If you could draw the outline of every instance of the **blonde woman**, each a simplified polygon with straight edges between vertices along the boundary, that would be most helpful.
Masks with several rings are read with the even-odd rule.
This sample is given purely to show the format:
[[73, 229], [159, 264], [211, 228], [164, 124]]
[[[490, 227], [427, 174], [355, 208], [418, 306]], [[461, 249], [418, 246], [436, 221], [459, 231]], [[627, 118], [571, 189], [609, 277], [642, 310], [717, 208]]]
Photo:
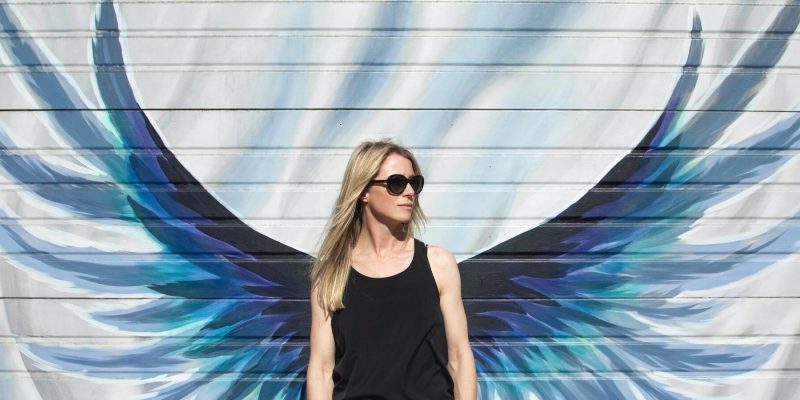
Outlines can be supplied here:
[[473, 356], [468, 340], [466, 319], [460, 292], [460, 275], [453, 255], [443, 248], [421, 242], [412, 235], [426, 218], [417, 201], [425, 183], [418, 164], [410, 150], [388, 140], [361, 143], [353, 152], [347, 165], [340, 191], [316, 260], [311, 269], [311, 314], [310, 355], [307, 373], [307, 394], [309, 399], [476, 399], [476, 374]]

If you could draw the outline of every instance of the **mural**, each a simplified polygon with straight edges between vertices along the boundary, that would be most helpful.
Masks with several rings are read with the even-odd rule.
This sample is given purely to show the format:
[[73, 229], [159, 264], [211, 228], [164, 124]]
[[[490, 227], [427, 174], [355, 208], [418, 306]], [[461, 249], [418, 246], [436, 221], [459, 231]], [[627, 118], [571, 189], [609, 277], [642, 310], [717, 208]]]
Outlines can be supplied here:
[[[418, 152], [428, 184], [421, 203], [433, 220], [420, 239], [450, 248], [458, 256], [481, 399], [546, 398], [789, 398], [797, 395], [798, 314], [789, 312], [800, 297], [796, 285], [800, 239], [797, 197], [800, 120], [794, 88], [800, 4], [730, 5], [563, 3], [327, 3], [172, 3], [0, 3], [2, 78], [0, 132], [2, 176], [0, 398], [302, 398], [309, 320], [307, 270], [351, 147], [366, 137], [394, 135]], [[231, 40], [238, 30], [265, 34]]]

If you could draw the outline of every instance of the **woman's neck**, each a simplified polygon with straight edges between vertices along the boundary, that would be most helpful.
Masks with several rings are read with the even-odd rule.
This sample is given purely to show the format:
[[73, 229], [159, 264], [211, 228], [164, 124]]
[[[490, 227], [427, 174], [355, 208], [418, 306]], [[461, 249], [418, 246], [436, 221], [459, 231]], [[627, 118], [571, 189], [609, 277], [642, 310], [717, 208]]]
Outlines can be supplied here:
[[392, 254], [405, 250], [408, 240], [412, 236], [406, 234], [403, 225], [399, 224], [393, 229], [386, 225], [377, 221], [367, 221], [365, 220], [362, 225], [355, 247], [363, 251], [367, 251], [373, 253], [380, 258], [382, 258], [387, 255]]

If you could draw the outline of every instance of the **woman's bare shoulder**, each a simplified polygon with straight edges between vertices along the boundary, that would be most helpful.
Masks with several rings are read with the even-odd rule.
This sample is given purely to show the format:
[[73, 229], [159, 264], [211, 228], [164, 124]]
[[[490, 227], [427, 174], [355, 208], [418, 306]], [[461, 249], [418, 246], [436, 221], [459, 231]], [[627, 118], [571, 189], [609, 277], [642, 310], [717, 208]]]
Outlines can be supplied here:
[[431, 263], [442, 264], [448, 264], [450, 261], [455, 262], [455, 258], [451, 252], [447, 249], [443, 247], [433, 244], [427, 244], [428, 252], [428, 258]]
[[456, 260], [452, 253], [447, 248], [432, 244], [428, 244], [427, 248], [428, 260], [441, 294], [442, 289], [453, 284], [460, 284], [460, 278]]

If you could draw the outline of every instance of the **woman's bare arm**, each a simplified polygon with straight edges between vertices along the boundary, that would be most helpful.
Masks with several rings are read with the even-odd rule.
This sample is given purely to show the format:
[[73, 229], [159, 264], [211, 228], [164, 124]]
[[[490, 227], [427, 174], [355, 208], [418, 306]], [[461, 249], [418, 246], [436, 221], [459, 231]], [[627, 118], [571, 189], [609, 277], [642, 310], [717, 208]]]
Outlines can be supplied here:
[[308, 400], [328, 400], [332, 398], [333, 385], [332, 374], [334, 366], [335, 348], [331, 325], [331, 318], [326, 316], [317, 299], [316, 290], [311, 291], [311, 314], [310, 353], [307, 371], [306, 395]]
[[458, 267], [455, 259], [451, 253], [445, 249], [437, 246], [429, 246], [429, 259], [440, 290], [440, 306], [444, 320], [448, 351], [448, 367], [454, 382], [454, 395], [457, 400], [472, 400], [477, 398], [477, 379], [473, 353], [469, 342], [466, 317], [461, 296], [461, 282]]

